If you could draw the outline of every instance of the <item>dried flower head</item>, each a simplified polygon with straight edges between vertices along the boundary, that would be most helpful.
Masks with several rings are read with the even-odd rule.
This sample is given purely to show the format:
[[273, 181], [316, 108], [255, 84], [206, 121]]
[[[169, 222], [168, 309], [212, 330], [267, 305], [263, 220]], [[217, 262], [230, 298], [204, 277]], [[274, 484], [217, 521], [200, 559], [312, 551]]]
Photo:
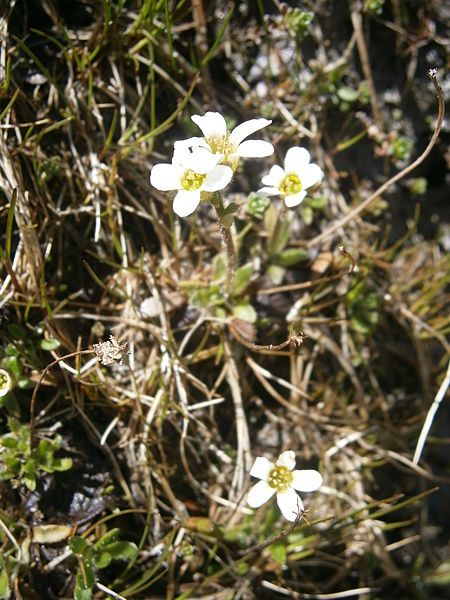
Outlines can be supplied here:
[[117, 362], [122, 365], [123, 356], [128, 353], [125, 351], [126, 347], [126, 343], [122, 345], [119, 342], [112, 334], [110, 337], [108, 341], [97, 343], [99, 344], [93, 344], [93, 348], [99, 361], [100, 361], [102, 365], [108, 365]]

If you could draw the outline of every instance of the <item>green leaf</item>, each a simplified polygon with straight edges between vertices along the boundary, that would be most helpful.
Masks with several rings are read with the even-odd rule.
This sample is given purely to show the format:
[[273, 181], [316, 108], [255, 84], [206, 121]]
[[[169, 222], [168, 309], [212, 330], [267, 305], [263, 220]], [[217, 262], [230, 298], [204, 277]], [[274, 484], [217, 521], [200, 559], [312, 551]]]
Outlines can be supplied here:
[[286, 271], [283, 267], [276, 265], [270, 265], [267, 269], [267, 274], [274, 286], [275, 285], [280, 285], [284, 277]]
[[8, 419], [8, 426], [12, 433], [16, 434], [20, 434], [20, 430], [25, 426], [16, 419], [12, 417]]
[[21, 389], [28, 389], [32, 387], [34, 387], [29, 378], [25, 376], [21, 376], [23, 377], [18, 378], [16, 384], [17, 382], [17, 387]]
[[219, 202], [216, 208], [220, 222], [222, 226], [228, 229], [232, 226], [238, 207], [236, 203], [231, 202], [228, 206], [224, 207]]
[[51, 351], [56, 349], [60, 346], [60, 342], [57, 340], [53, 338], [47, 338], [49, 339], [44, 339], [39, 341], [39, 347], [43, 350], [47, 351]]
[[72, 552], [76, 555], [80, 556], [84, 556], [83, 555], [85, 551], [89, 546], [88, 542], [83, 538], [79, 536], [75, 536], [69, 540], [69, 547]]
[[338, 89], [337, 94], [340, 99], [345, 102], [351, 103], [355, 102], [358, 98], [358, 91], [346, 86], [345, 86]]
[[413, 139], [406, 137], [399, 137], [392, 143], [391, 147], [390, 152], [395, 159], [402, 160], [409, 160], [414, 144]]
[[11, 591], [10, 590], [8, 573], [7, 572], [6, 567], [4, 567], [0, 573], [0, 599], [5, 600], [9, 599]]
[[248, 573], [250, 569], [249, 565], [245, 562], [239, 562], [235, 567], [235, 572], [236, 572], [238, 576], [243, 577]]
[[268, 249], [269, 257], [279, 253], [284, 249], [288, 242], [290, 233], [290, 224], [287, 220], [283, 220], [285, 221], [280, 222], [277, 227], [273, 231], [268, 245]]
[[16, 472], [18, 473], [20, 468], [22, 464], [20, 459], [16, 456], [12, 455], [5, 455], [3, 459], [3, 462], [6, 467], [12, 472]]
[[232, 295], [236, 296], [242, 293], [247, 287], [250, 281], [253, 274], [253, 266], [249, 263], [238, 268], [235, 274], [232, 289]]
[[266, 197], [259, 196], [255, 194], [251, 194], [249, 198], [247, 203], [246, 210], [247, 214], [258, 220], [262, 219], [268, 208], [271, 203], [270, 199]]
[[112, 556], [109, 552], [105, 551], [101, 551], [103, 552], [98, 553], [94, 559], [95, 565], [97, 569], [101, 569], [105, 568], [109, 565], [112, 560]]
[[38, 448], [38, 453], [40, 457], [45, 457], [46, 454], [50, 451], [52, 447], [50, 442], [46, 439], [42, 439], [39, 441]]
[[36, 487], [36, 480], [35, 476], [29, 475], [28, 476], [24, 476], [22, 477], [22, 481], [27, 488], [31, 491], [35, 491]]
[[230, 202], [227, 206], [223, 208], [222, 214], [225, 215], [233, 215], [237, 212], [238, 208], [238, 206], [236, 203], [232, 202]]
[[255, 323], [257, 319], [257, 314], [255, 310], [251, 304], [243, 302], [244, 303], [240, 303], [233, 307], [232, 312], [234, 316], [244, 321], [251, 323]]
[[47, 472], [60, 471], [64, 471], [68, 470], [72, 468], [73, 462], [71, 458], [64, 457], [66, 458], [54, 458], [49, 471]]
[[84, 585], [81, 578], [81, 582], [77, 574], [76, 584], [74, 592], [74, 600], [92, 600], [93, 597], [92, 588], [89, 588]]
[[303, 262], [309, 259], [308, 251], [301, 249], [288, 249], [274, 257], [274, 262], [281, 266], [287, 267], [292, 266], [300, 262]]
[[105, 533], [94, 545], [94, 548], [98, 550], [105, 548], [108, 545], [118, 540], [120, 533], [120, 528], [113, 528]]
[[313, 221], [314, 215], [313, 209], [309, 206], [306, 205], [302, 207], [301, 211], [302, 219], [306, 226], [307, 225], [311, 225]]
[[224, 214], [224, 215], [220, 217], [220, 222], [221, 224], [224, 228], [229, 229], [232, 227], [234, 220], [234, 213], [230, 213], [228, 214]]
[[13, 375], [15, 379], [18, 379], [21, 375], [22, 370], [21, 367], [20, 363], [17, 357], [18, 356], [8, 356], [8, 357], [5, 362], [6, 363], [5, 365], [8, 371], [10, 371]]
[[226, 273], [226, 265], [223, 257], [221, 254], [217, 254], [214, 258], [212, 262], [212, 280], [215, 281], [219, 280], [225, 277]]
[[272, 202], [272, 204], [270, 204], [264, 215], [264, 224], [265, 228], [268, 233], [272, 233], [278, 218], [277, 211], [275, 206]]
[[327, 200], [326, 196], [320, 195], [308, 199], [308, 205], [312, 208], [316, 210], [320, 210], [324, 208], [327, 204]]
[[286, 565], [287, 559], [287, 550], [285, 545], [281, 543], [275, 543], [270, 546], [270, 552], [274, 560], [279, 564], [283, 566]]
[[208, 308], [215, 306], [219, 306], [224, 303], [224, 298], [220, 290], [220, 286], [216, 285], [213, 285], [209, 288], [205, 288], [196, 290], [190, 297], [190, 301], [192, 305]]
[[357, 300], [364, 292], [365, 285], [364, 281], [359, 281], [358, 283], [351, 288], [347, 294], [347, 302], [351, 305], [357, 301]]
[[22, 467], [22, 472], [27, 475], [32, 477], [35, 478], [37, 470], [37, 463], [35, 459], [31, 457], [29, 457], [26, 461], [24, 465]]
[[117, 541], [108, 545], [104, 550], [111, 554], [113, 559], [126, 560], [132, 560], [137, 556], [138, 552], [138, 547], [133, 542], [125, 541]]
[[0, 445], [6, 448], [12, 449], [17, 447], [17, 440], [11, 436], [7, 436], [0, 440]]

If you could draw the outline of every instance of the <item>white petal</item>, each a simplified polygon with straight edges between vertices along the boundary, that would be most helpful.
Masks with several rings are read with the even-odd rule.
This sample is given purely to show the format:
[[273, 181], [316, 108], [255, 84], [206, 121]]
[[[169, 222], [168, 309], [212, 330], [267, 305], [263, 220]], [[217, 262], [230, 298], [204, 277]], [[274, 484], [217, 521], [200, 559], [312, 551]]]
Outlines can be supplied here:
[[231, 168], [227, 166], [221, 165], [217, 165], [214, 169], [207, 173], [205, 181], [201, 187], [201, 190], [205, 191], [210, 192], [221, 190], [227, 186], [230, 182], [233, 176], [233, 172]]
[[261, 196], [268, 196], [279, 195], [279, 189], [274, 187], [265, 187], [258, 189], [256, 193]]
[[206, 174], [214, 168], [221, 158], [216, 155], [212, 154], [209, 148], [195, 146], [191, 148], [184, 145], [180, 145], [176, 141], [174, 150], [173, 163], [180, 165], [197, 173], [202, 174]]
[[285, 171], [279, 165], [275, 165], [271, 167], [269, 174], [262, 178], [262, 183], [267, 186], [278, 187], [285, 175]]
[[179, 189], [180, 185], [180, 179], [184, 171], [182, 167], [175, 165], [160, 163], [162, 164], [157, 164], [151, 169], [150, 180], [151, 185], [161, 191], [165, 191]]
[[247, 498], [247, 502], [251, 507], [256, 508], [260, 506], [270, 499], [275, 492], [275, 490], [268, 485], [265, 481], [260, 481], [252, 487], [248, 494]]
[[236, 154], [240, 157], [255, 158], [266, 157], [271, 155], [275, 151], [271, 143], [261, 140], [249, 140], [245, 141], [238, 146], [236, 150]]
[[174, 152], [172, 160], [172, 164], [184, 164], [183, 160], [189, 150], [201, 147], [209, 149], [208, 145], [202, 137], [193, 137], [183, 140], [179, 140], [174, 143]]
[[197, 115], [193, 115], [191, 118], [199, 127], [206, 138], [211, 137], [222, 137], [226, 135], [227, 131], [226, 123], [224, 117], [220, 113], [216, 112], [208, 112], [203, 116]]
[[306, 196], [308, 194], [307, 193], [304, 189], [296, 194], [290, 195], [285, 197], [284, 199], [285, 205], [289, 208], [295, 207], [296, 206], [300, 204]]
[[276, 464], [278, 466], [282, 466], [286, 467], [290, 471], [294, 469], [296, 461], [295, 460], [295, 453], [292, 451], [284, 451], [279, 457]]
[[266, 480], [270, 472], [274, 467], [273, 463], [268, 460], [267, 458], [263, 457], [257, 457], [250, 471], [250, 475], [257, 478], [261, 479]]
[[197, 173], [202, 174], [207, 174], [213, 170], [221, 159], [221, 155], [213, 154], [210, 150], [198, 148], [196, 152], [192, 156], [191, 168]]
[[200, 190], [192, 191], [181, 190], [176, 194], [173, 204], [173, 209], [176, 214], [181, 217], [185, 217], [193, 213], [198, 206], [200, 202]]
[[194, 148], [191, 157], [190, 168], [195, 172], [201, 174], [206, 174], [213, 170], [216, 166], [220, 160], [220, 155], [216, 155], [211, 152], [210, 149], [202, 148]]
[[293, 488], [289, 488], [286, 492], [278, 493], [277, 496], [277, 502], [280, 509], [284, 517], [288, 520], [292, 522], [297, 518], [298, 513], [304, 510], [303, 502]]
[[323, 173], [319, 166], [315, 163], [311, 163], [305, 167], [304, 171], [298, 174], [299, 175], [303, 188], [306, 189], [312, 186], [321, 181], [323, 177]]
[[271, 124], [272, 121], [266, 119], [261, 118], [257, 119], [252, 119], [245, 122], [241, 124], [234, 128], [230, 135], [230, 140], [233, 145], [239, 145], [242, 141], [253, 133]]
[[315, 491], [321, 487], [323, 480], [321, 475], [318, 471], [314, 470], [295, 470], [293, 473], [293, 478], [292, 487], [299, 491], [304, 492], [311, 492]]
[[292, 173], [299, 173], [305, 166], [309, 164], [310, 160], [310, 155], [308, 151], [304, 148], [300, 147], [291, 147], [287, 152], [285, 158], [285, 171]]
[[194, 136], [183, 140], [179, 140], [175, 141], [174, 146], [175, 149], [180, 148], [191, 148], [195, 147], [200, 146], [206, 147], [207, 145], [203, 137]]

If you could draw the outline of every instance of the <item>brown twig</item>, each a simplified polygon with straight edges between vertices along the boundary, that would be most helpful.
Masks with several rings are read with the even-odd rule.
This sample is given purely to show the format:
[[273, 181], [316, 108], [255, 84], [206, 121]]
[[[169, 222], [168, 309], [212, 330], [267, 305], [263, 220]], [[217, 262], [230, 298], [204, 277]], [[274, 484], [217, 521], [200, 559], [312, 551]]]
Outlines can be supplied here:
[[234, 325], [233, 321], [229, 321], [227, 324], [230, 331], [237, 341], [249, 349], [255, 352], [278, 351], [290, 346], [297, 347], [303, 343], [305, 336], [301, 333], [289, 337], [288, 339], [281, 343], [276, 345], [271, 344], [267, 345], [259, 345], [254, 343], [242, 336]]
[[246, 557], [250, 554], [255, 552], [259, 552], [263, 550], [269, 546], [277, 542], [284, 537], [288, 536], [291, 532], [295, 529], [303, 518], [309, 526], [310, 524], [306, 516], [306, 511], [298, 509], [296, 518], [288, 528], [273, 536], [269, 538], [263, 542], [250, 547], [251, 548], [246, 549]]
[[372, 74], [367, 46], [364, 37], [362, 19], [360, 10], [354, 9], [351, 12], [351, 19], [356, 38], [356, 42], [363, 72], [369, 89], [370, 102], [376, 125], [382, 133], [384, 130], [383, 119], [377, 101], [377, 96]]

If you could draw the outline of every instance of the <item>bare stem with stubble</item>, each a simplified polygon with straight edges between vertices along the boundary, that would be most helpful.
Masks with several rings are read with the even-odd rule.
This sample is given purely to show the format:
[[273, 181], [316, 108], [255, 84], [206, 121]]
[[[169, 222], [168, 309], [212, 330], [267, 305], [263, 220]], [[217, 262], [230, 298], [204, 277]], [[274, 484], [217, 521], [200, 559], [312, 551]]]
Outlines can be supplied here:
[[232, 216], [226, 212], [221, 195], [216, 193], [213, 204], [216, 210], [218, 221], [218, 225], [221, 237], [222, 246], [224, 250], [226, 261], [226, 272], [225, 291], [228, 296], [230, 294], [232, 286], [237, 263], [237, 256], [232, 234], [231, 232]]

